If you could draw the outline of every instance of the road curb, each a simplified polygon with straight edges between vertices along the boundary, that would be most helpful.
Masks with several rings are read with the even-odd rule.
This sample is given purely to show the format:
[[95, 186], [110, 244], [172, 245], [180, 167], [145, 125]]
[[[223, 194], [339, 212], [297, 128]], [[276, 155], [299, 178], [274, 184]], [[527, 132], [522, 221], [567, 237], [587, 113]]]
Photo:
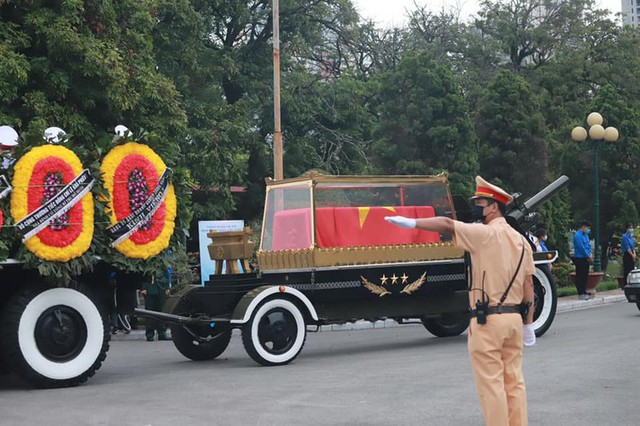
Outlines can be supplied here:
[[557, 308], [557, 313], [583, 309], [599, 306], [612, 303], [627, 302], [626, 298], [624, 294], [619, 295], [613, 295], [602, 297], [597, 296], [592, 299], [588, 300], [577, 300], [559, 301]]

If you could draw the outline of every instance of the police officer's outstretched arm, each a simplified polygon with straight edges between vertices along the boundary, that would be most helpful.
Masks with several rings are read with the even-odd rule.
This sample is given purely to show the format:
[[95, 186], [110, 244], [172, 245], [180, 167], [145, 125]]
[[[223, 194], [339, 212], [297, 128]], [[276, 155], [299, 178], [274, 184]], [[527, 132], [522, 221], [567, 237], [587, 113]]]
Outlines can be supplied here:
[[388, 216], [383, 218], [388, 222], [402, 228], [417, 228], [423, 230], [449, 234], [454, 235], [454, 222], [452, 219], [445, 217], [438, 217], [414, 219], [402, 216]]

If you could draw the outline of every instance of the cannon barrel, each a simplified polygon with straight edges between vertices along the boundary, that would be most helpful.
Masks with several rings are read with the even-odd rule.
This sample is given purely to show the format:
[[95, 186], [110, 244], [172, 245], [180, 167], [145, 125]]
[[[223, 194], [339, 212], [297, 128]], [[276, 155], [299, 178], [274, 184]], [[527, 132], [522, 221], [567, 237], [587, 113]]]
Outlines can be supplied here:
[[567, 176], [563, 175], [523, 203], [518, 203], [518, 197], [514, 195], [514, 200], [507, 208], [507, 215], [514, 219], [520, 224], [528, 220], [529, 217], [535, 214], [531, 211], [568, 185], [569, 179]]

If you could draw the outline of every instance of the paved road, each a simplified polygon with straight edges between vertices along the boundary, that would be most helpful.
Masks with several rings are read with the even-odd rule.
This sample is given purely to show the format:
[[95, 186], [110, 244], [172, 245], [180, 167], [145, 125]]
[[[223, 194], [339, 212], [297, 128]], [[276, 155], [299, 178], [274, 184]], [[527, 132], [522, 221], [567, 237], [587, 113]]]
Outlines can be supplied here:
[[[234, 336], [230, 347], [221, 359], [206, 363], [188, 362], [173, 348], [172, 342], [114, 341], [105, 366], [86, 384], [77, 388], [39, 391], [28, 390], [14, 377], [0, 376], [0, 422], [1, 426], [54, 424], [75, 425], [360, 425], [483, 425], [466, 352], [466, 336], [440, 340], [432, 337], [419, 325], [393, 328], [309, 334], [306, 346], [298, 359], [286, 367], [259, 367], [245, 354], [238, 336]], [[638, 331], [640, 314], [633, 304], [617, 303], [587, 309], [559, 313], [549, 333], [525, 353], [525, 375], [529, 391], [530, 425], [637, 425], [637, 400], [640, 387], [640, 339]]]

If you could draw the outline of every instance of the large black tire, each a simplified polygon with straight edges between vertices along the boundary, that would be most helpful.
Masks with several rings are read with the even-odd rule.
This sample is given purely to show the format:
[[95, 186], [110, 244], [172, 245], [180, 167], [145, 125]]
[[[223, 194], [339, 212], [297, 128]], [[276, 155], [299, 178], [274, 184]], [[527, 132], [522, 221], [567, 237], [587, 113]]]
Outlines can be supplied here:
[[636, 304], [638, 309], [640, 310], [640, 300], [636, 300]]
[[213, 328], [195, 327], [190, 327], [191, 333], [184, 327], [179, 325], [171, 325], [171, 333], [173, 342], [177, 350], [184, 356], [195, 361], [200, 361], [213, 360], [222, 354], [229, 345], [232, 333], [232, 328], [227, 324], [216, 324]]
[[533, 277], [534, 289], [534, 309], [533, 324], [536, 336], [540, 337], [549, 329], [555, 317], [557, 306], [557, 287], [554, 279], [547, 266], [543, 265], [537, 268]]
[[448, 313], [436, 318], [422, 318], [422, 324], [430, 333], [438, 337], [448, 337], [457, 336], [464, 332], [468, 328], [470, 320], [468, 314], [464, 313]]
[[71, 288], [53, 288], [42, 285], [28, 285], [20, 289], [5, 306], [0, 327], [3, 354], [10, 370], [15, 372], [36, 387], [47, 388], [74, 386], [82, 383], [94, 375], [101, 366], [109, 347], [109, 331], [107, 318], [88, 295], [84, 286], [74, 284]]
[[242, 340], [246, 351], [253, 360], [262, 365], [270, 366], [287, 364], [296, 358], [302, 349], [306, 340], [306, 326], [304, 316], [298, 307], [291, 301], [276, 297], [265, 301], [255, 309], [249, 321], [242, 327]]

